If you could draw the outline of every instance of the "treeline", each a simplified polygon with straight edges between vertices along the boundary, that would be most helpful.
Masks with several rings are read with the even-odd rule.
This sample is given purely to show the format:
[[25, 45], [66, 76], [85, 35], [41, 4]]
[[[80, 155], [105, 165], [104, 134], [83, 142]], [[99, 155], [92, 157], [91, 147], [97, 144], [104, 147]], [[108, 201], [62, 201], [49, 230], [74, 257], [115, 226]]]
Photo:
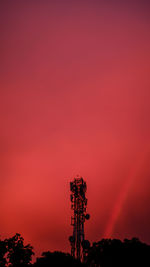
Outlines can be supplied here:
[[134, 238], [130, 240], [126, 239], [123, 241], [116, 239], [102, 239], [101, 241], [94, 243], [89, 249], [84, 264], [72, 258], [70, 254], [65, 253], [56, 251], [54, 252], [43, 252], [41, 256], [36, 259], [35, 263], [32, 263], [32, 256], [34, 255], [33, 248], [30, 244], [26, 245], [24, 244], [24, 240], [19, 233], [11, 238], [3, 240], [0, 240], [0, 267], [49, 267], [112, 267], [150, 267], [150, 246], [142, 242], [138, 239]]

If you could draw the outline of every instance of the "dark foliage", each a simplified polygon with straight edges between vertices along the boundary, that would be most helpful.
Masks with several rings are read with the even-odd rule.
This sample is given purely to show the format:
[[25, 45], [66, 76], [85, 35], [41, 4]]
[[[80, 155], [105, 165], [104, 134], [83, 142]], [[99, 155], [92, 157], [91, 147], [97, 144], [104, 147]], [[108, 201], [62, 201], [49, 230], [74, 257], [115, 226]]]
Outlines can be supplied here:
[[52, 252], [54, 253], [47, 251], [49, 252], [44, 252], [40, 258], [37, 258], [36, 263], [35, 262], [34, 267], [59, 267], [63, 266], [68, 267], [81, 267], [82, 265], [79, 261], [75, 260], [70, 254], [68, 254], [61, 252], [56, 252], [58, 251]]
[[20, 234], [17, 234], [11, 238], [7, 239], [6, 241], [8, 252], [8, 253], [7, 257], [9, 261], [10, 267], [26, 267], [30, 265], [32, 258], [33, 253], [33, 249], [29, 244], [25, 246], [24, 244], [24, 240], [21, 236]]
[[20, 234], [17, 234], [11, 238], [7, 239], [3, 240], [5, 241], [0, 241], [0, 267], [7, 267], [5, 266], [14, 267], [26, 267], [31, 266], [32, 255], [34, 254], [33, 252], [33, 248], [29, 244], [25, 246], [24, 244], [24, 240], [21, 236]]
[[93, 243], [93, 246], [89, 248], [89, 250], [87, 254], [86, 263], [82, 263], [76, 260], [69, 254], [57, 251], [53, 252], [44, 252], [41, 257], [37, 258], [35, 263], [31, 263], [33, 252], [33, 247], [29, 245], [24, 245], [24, 240], [19, 233], [11, 238], [3, 240], [4, 241], [0, 240], [0, 267], [56, 267], [119, 267], [150, 267], [150, 246], [146, 244], [141, 242], [138, 238], [134, 238], [130, 240], [126, 239], [123, 242], [117, 239], [103, 239], [99, 242]]
[[137, 266], [145, 267], [150, 266], [150, 246], [143, 243], [136, 238], [134, 238], [130, 240], [126, 239], [122, 243], [120, 240], [116, 239], [110, 240], [112, 239], [103, 239], [99, 242], [95, 243], [93, 243], [93, 245], [90, 249], [88, 254], [87, 261], [88, 266], [93, 267], [91, 266], [102, 267], [139, 267]]
[[6, 265], [6, 260], [5, 255], [7, 252], [6, 242], [1, 240], [0, 241], [0, 267], [5, 267]]

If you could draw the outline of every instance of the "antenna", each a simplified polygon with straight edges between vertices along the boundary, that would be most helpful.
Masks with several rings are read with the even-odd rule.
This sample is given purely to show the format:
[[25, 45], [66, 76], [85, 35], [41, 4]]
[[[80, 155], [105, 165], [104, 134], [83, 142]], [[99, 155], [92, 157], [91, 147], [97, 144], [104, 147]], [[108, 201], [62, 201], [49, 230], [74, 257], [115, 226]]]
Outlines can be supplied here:
[[81, 176], [81, 178], [77, 177], [79, 178], [74, 178], [73, 182], [70, 182], [70, 189], [71, 193], [70, 197], [71, 203], [71, 208], [73, 211], [73, 216], [71, 216], [71, 226], [73, 226], [73, 235], [69, 237], [69, 239], [71, 247], [71, 255], [75, 258], [83, 262], [87, 253], [87, 251], [90, 246], [90, 242], [87, 240], [85, 240], [84, 225], [86, 219], [87, 221], [90, 217], [90, 215], [86, 213], [87, 203], [87, 199], [85, 195], [87, 188], [86, 183]]

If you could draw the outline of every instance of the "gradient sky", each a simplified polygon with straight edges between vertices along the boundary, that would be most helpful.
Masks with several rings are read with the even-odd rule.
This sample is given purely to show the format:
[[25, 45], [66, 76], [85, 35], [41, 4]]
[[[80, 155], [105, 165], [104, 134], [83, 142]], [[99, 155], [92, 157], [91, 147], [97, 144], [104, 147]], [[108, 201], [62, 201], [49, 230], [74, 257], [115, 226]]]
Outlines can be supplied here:
[[45, 250], [57, 250], [70, 251], [68, 237], [72, 232], [70, 221], [71, 212], [70, 208], [69, 183], [77, 174], [83, 176], [87, 183], [88, 210], [92, 217], [86, 224], [86, 236], [91, 242], [99, 240], [104, 237], [128, 238], [137, 237], [150, 244], [150, 100], [150, 1], [109, 1], [105, 0], [77, 1], [16, 0], [10, 1], [0, 1], [0, 22], [1, 26], [0, 45], [0, 127], [0, 236], [8, 237], [18, 232], [22, 234], [26, 241], [33, 245], [37, 254]]

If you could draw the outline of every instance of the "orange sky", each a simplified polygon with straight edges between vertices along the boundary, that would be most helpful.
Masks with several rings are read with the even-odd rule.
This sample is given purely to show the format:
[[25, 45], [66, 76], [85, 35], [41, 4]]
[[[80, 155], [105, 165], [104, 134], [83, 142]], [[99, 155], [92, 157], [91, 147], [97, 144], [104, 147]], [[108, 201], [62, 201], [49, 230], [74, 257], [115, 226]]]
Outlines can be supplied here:
[[34, 1], [6, 1], [0, 3], [1, 36], [0, 45], [1, 66], [0, 77], [0, 120], [1, 124], [0, 139], [0, 209], [1, 217], [0, 222], [1, 236], [7, 237], [18, 231], [24, 236], [25, 240], [33, 245], [37, 253], [46, 250], [57, 250], [70, 251], [68, 237], [72, 231], [70, 224], [71, 212], [70, 208], [69, 183], [77, 174], [83, 176], [87, 183], [88, 210], [92, 218], [86, 223], [86, 236], [91, 242], [100, 240], [104, 236], [123, 238], [139, 237], [143, 241], [150, 243], [150, 177], [150, 167], [149, 163], [150, 149], [150, 21], [149, 13], [150, 9], [149, 1], [115, 1], [72, 1], [48, 1], [44, 0]]

